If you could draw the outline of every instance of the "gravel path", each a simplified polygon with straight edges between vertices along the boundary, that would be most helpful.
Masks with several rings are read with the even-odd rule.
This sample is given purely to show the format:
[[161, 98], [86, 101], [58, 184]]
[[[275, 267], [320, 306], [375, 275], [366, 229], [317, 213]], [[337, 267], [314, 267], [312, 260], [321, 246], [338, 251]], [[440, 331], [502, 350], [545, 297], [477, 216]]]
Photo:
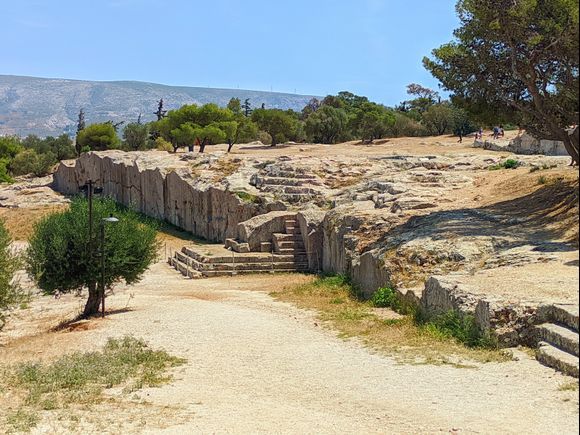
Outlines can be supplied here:
[[52, 334], [52, 342], [69, 350], [90, 349], [103, 344], [108, 337], [129, 334], [144, 338], [155, 348], [163, 348], [175, 355], [187, 358], [187, 364], [177, 369], [172, 383], [163, 387], [141, 390], [138, 394], [154, 404], [180, 406], [175, 424], [165, 421], [164, 428], [135, 429], [149, 433], [423, 433], [552, 433], [557, 434], [578, 433], [578, 391], [559, 391], [557, 387], [571, 380], [539, 364], [524, 354], [518, 362], [485, 364], [473, 369], [426, 365], [401, 365], [363, 347], [354, 341], [343, 341], [332, 332], [319, 327], [313, 314], [273, 300], [263, 292], [295, 278], [275, 276], [245, 277], [193, 281], [185, 279], [160, 262], [136, 288], [119, 290], [109, 301], [110, 308], [123, 308], [132, 292], [135, 296], [131, 301], [132, 311], [113, 314], [103, 321], [96, 319], [94, 329]]

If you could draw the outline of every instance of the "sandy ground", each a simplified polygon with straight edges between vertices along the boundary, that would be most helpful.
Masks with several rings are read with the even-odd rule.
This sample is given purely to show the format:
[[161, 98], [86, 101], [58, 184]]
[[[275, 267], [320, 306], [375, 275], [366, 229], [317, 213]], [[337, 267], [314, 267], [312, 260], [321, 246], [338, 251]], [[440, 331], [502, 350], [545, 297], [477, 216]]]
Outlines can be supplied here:
[[[445, 433], [578, 433], [578, 391], [560, 391], [559, 387], [571, 379], [542, 366], [523, 352], [517, 352], [518, 362], [481, 364], [474, 369], [427, 365], [401, 365], [362, 346], [355, 341], [343, 341], [333, 332], [319, 327], [314, 314], [274, 300], [266, 293], [277, 286], [302, 280], [301, 275], [251, 276], [188, 281], [164, 263], [157, 263], [146, 275], [142, 282], [131, 288], [120, 288], [107, 302], [113, 313], [104, 320], [97, 319], [55, 332], [47, 332], [50, 326], [74, 315], [81, 301], [69, 295], [60, 299], [40, 298], [10, 323], [2, 334], [4, 347], [0, 347], [0, 362], [35, 359], [49, 359], [64, 352], [93, 349], [104, 344], [107, 338], [129, 334], [146, 339], [151, 345], [187, 359], [186, 365], [176, 369], [174, 382], [166, 386], [141, 390], [138, 394], [155, 405], [176, 407], [175, 416], [161, 421], [145, 416], [138, 426], [127, 420], [124, 429], [108, 429], [112, 432], [167, 433]], [[43, 422], [33, 433], [61, 433], [67, 432], [53, 414], [46, 414]], [[117, 406], [105, 410], [109, 418], [126, 419], [125, 411]], [[86, 433], [96, 432], [97, 428], [87, 423], [79, 429]], [[24, 331], [20, 328], [22, 321], [30, 325]]]

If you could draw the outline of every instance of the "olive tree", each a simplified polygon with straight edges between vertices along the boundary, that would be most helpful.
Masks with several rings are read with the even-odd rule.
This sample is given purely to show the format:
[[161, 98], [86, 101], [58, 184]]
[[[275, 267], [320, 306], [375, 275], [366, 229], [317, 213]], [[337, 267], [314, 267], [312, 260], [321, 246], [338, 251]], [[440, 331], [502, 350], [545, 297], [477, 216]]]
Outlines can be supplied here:
[[[151, 263], [156, 259], [158, 244], [156, 240], [156, 230], [152, 224], [144, 222], [136, 213], [118, 206], [112, 199], [105, 198], [93, 201], [93, 214], [94, 230], [89, 234], [88, 200], [78, 197], [72, 201], [69, 209], [49, 215], [36, 224], [25, 255], [27, 271], [41, 289], [48, 294], [73, 292], [88, 289], [88, 297], [83, 314], [87, 316], [97, 313], [104, 295], [99, 289], [102, 253], [106, 262], [104, 278], [105, 290], [122, 280], [129, 284], [138, 282]], [[119, 222], [107, 224], [104, 232], [105, 236], [104, 245], [98, 235], [99, 224], [103, 225], [103, 219], [113, 214]]]

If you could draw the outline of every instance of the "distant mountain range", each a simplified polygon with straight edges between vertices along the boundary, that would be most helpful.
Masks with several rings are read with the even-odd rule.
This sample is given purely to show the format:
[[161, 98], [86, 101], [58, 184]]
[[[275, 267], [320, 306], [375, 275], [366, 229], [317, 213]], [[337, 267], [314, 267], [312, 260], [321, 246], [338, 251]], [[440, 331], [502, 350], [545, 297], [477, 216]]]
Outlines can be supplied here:
[[35, 134], [41, 136], [67, 134], [74, 135], [78, 114], [81, 107], [85, 110], [87, 123], [110, 121], [117, 122], [135, 122], [141, 113], [143, 121], [153, 120], [158, 101], [163, 97], [165, 109], [174, 109], [186, 104], [197, 104], [214, 103], [224, 107], [233, 96], [243, 101], [248, 98], [253, 107], [259, 107], [263, 104], [268, 108], [275, 108], [301, 110], [313, 96], [247, 90], [169, 86], [145, 82], [129, 81], [112, 81], [108, 82], [42, 78], [6, 75], [0, 75], [0, 135], [21, 135]]

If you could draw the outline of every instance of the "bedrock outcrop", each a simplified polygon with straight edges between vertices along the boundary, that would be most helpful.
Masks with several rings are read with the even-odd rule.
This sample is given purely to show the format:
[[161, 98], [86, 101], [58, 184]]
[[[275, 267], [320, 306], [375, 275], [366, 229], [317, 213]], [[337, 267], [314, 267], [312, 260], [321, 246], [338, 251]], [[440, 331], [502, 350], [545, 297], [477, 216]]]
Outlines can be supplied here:
[[191, 162], [181, 160], [164, 152], [128, 153], [117, 151], [84, 153], [78, 160], [62, 162], [54, 175], [54, 188], [59, 192], [70, 195], [79, 193], [81, 187], [90, 179], [98, 186], [102, 186], [104, 194], [112, 197], [118, 202], [154, 218], [165, 220], [200, 237], [213, 241], [223, 242], [227, 238], [236, 236], [238, 224], [253, 217], [270, 211], [270, 204], [266, 202], [257, 202], [245, 200], [243, 195], [238, 195], [228, 183], [217, 183], [197, 175], [191, 168]]

